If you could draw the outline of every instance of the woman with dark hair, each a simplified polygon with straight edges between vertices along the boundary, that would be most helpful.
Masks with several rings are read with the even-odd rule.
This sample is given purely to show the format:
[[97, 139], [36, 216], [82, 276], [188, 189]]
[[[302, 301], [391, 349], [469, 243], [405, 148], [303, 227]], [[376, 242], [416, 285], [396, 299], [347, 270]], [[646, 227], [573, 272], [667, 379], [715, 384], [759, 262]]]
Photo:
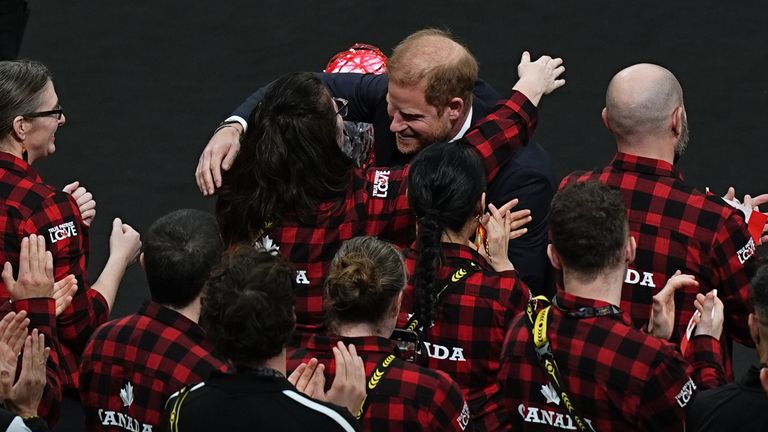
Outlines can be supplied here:
[[[315, 331], [322, 327], [324, 315], [321, 288], [332, 257], [342, 242], [361, 235], [374, 235], [405, 248], [415, 239], [415, 219], [406, 199], [406, 179], [408, 168], [356, 168], [340, 149], [343, 139], [343, 118], [348, 101], [332, 98], [320, 80], [311, 73], [294, 73], [283, 76], [271, 84], [249, 120], [251, 124], [243, 138], [241, 152], [225, 175], [217, 204], [217, 215], [227, 244], [248, 243], [278, 253], [297, 268], [296, 314], [298, 332]], [[563, 83], [556, 79], [562, 71], [560, 63], [547, 57], [531, 62], [526, 54], [518, 67], [520, 78], [510, 98], [497, 106], [496, 111], [467, 132], [462, 140], [476, 148], [489, 179], [496, 175], [500, 166], [511, 158], [517, 148], [527, 142], [536, 122], [536, 102]]]
[[[294, 387], [296, 376], [286, 377], [286, 344], [290, 339], [295, 323], [293, 290], [295, 286], [294, 272], [291, 266], [279, 258], [246, 246], [226, 253], [207, 281], [201, 309], [201, 324], [218, 352], [233, 364], [234, 371], [229, 373], [216, 371], [203, 383], [185, 387], [170, 398], [166, 405], [166, 430], [171, 432], [280, 430], [285, 431], [336, 431], [351, 432], [358, 429], [351, 411], [358, 410], [364, 395], [364, 374], [362, 360], [357, 356], [353, 347], [348, 351], [344, 344], [333, 348], [334, 366], [351, 372], [352, 379], [345, 375], [334, 381], [330, 391], [317, 400], [300, 393]], [[326, 400], [343, 406], [331, 405]]]
[[[405, 253], [407, 266], [412, 276], [407, 289], [404, 310], [413, 316], [401, 315], [401, 325], [422, 335], [428, 356], [427, 366], [450, 374], [462, 387], [477, 427], [483, 430], [496, 430], [502, 425], [506, 411], [501, 400], [495, 400], [501, 348], [507, 326], [515, 315], [523, 311], [530, 297], [529, 290], [519, 277], [508, 257], [507, 248], [509, 240], [523, 234], [527, 229], [519, 227], [530, 221], [529, 210], [510, 213], [516, 199], [499, 209], [490, 204], [491, 215], [483, 215], [486, 182], [482, 166], [475, 152], [463, 142], [435, 144], [420, 152], [412, 162], [408, 183], [408, 197], [411, 207], [418, 219], [418, 233], [415, 245]], [[471, 241], [479, 229], [487, 233], [487, 238], [478, 241], [479, 248]]]
[[[402, 257], [393, 245], [372, 237], [356, 237], [343, 244], [332, 261], [324, 291], [324, 299], [330, 336], [318, 334], [310, 336], [302, 348], [289, 353], [289, 370], [314, 358], [322, 361], [331, 359], [331, 350], [339, 339], [346, 344], [352, 344], [363, 359], [368, 380], [368, 394], [359, 415], [363, 430], [380, 431], [435, 430], [465, 430], [469, 425], [469, 411], [460, 389], [453, 380], [445, 374], [398, 359], [389, 337], [394, 330], [407, 277]], [[327, 370], [332, 377], [336, 371]]]
[[[140, 248], [139, 233], [115, 218], [110, 239], [110, 257], [99, 279], [91, 286], [87, 273], [88, 227], [95, 212], [95, 203], [84, 189], [77, 187], [77, 196], [47, 185], [31, 165], [55, 152], [55, 134], [66, 120], [53, 84], [51, 73], [44, 65], [31, 61], [2, 61], [0, 65], [0, 263], [5, 263], [4, 273], [18, 268], [22, 241], [26, 237], [35, 238], [41, 247], [49, 251], [53, 259], [53, 274], [60, 290], [54, 290], [53, 297], [58, 299], [53, 306], [57, 317], [56, 335], [61, 343], [61, 358], [57, 359], [55, 353], [51, 358], [59, 361], [58, 369], [65, 395], [76, 399], [79, 359], [93, 331], [107, 320], [125, 269], [137, 256]], [[28, 302], [19, 302], [21, 294], [0, 281], [0, 302], [17, 310], [30, 307]], [[52, 424], [56, 423], [57, 412], [48, 413], [53, 402], [45, 397], [39, 411]], [[66, 188], [71, 190], [77, 186], [73, 184]], [[43, 305], [42, 311], [47, 311], [49, 306]]]

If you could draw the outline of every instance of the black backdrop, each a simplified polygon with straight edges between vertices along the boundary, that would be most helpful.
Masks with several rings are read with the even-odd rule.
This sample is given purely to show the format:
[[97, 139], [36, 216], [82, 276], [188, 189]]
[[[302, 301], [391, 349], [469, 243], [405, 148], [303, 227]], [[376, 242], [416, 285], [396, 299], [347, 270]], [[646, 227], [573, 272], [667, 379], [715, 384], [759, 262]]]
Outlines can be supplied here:
[[[543, 101], [537, 138], [550, 152], [558, 175], [604, 164], [613, 155], [613, 142], [599, 120], [606, 85], [613, 74], [627, 65], [644, 61], [662, 64], [672, 70], [683, 84], [692, 140], [681, 166], [689, 182], [721, 192], [731, 184], [741, 193], [768, 192], [761, 150], [768, 128], [763, 118], [768, 111], [768, 86], [763, 76], [768, 67], [766, 27], [768, 8], [759, 0], [748, 0], [735, 3], [711, 0], [617, 2], [613, 1], [404, 1], [376, 2], [341, 0], [184, 1], [32, 0], [32, 12], [20, 55], [44, 62], [54, 71], [57, 89], [67, 114], [67, 125], [57, 133], [57, 154], [39, 164], [44, 179], [61, 186], [77, 178], [93, 192], [98, 202], [98, 215], [92, 234], [91, 278], [95, 278], [105, 262], [111, 218], [120, 216], [141, 231], [163, 213], [185, 206], [211, 210], [213, 202], [200, 197], [192, 176], [200, 152], [217, 123], [254, 88], [289, 70], [319, 70], [333, 54], [357, 42], [372, 43], [387, 51], [406, 34], [427, 26], [446, 28], [465, 41], [481, 63], [481, 75], [500, 89], [509, 88], [516, 79], [516, 64], [523, 49], [565, 58], [567, 86]], [[148, 294], [138, 265], [125, 276], [113, 317], [133, 312]]]

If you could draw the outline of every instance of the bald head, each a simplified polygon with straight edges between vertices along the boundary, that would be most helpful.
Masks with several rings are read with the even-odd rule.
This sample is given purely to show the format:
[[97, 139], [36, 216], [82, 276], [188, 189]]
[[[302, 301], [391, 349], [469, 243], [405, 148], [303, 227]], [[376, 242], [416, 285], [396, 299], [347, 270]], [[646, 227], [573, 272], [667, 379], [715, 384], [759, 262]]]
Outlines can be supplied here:
[[440, 109], [446, 107], [451, 98], [460, 97], [467, 103], [471, 103], [471, 97], [474, 84], [478, 77], [479, 68], [477, 62], [467, 48], [453, 39], [450, 33], [435, 29], [425, 29], [412, 34], [399, 43], [395, 48], [388, 62], [388, 70], [389, 80], [398, 86], [413, 87], [425, 84], [425, 98], [428, 103]]
[[683, 94], [681, 86], [673, 74], [668, 70], [660, 66], [651, 64], [637, 64], [624, 69], [615, 75], [609, 84], [606, 94], [606, 109], [607, 119], [611, 131], [619, 137], [628, 138], [640, 136], [656, 135], [667, 131], [674, 111], [683, 105]]

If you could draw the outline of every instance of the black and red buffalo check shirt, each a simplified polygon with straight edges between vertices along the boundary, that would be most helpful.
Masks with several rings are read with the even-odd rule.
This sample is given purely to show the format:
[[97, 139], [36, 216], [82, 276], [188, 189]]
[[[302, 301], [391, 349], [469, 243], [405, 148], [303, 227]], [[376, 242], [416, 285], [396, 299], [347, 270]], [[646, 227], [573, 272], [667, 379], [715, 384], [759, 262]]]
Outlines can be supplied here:
[[[698, 390], [715, 387], [724, 384], [718, 341], [708, 336], [694, 336], [685, 360], [677, 350], [676, 345], [634, 329], [627, 313], [592, 318], [572, 318], [552, 305], [547, 333], [564, 385], [579, 415], [592, 425], [596, 431], [684, 431], [686, 413], [692, 399]], [[506, 404], [510, 413], [512, 430], [578, 430], [565, 405], [551, 385], [536, 355], [526, 316], [523, 312], [515, 318], [504, 341], [500, 379]], [[579, 297], [561, 291], [557, 295], [558, 305], [567, 311], [584, 307], [598, 308], [608, 306], [607, 302]]]
[[[390, 365], [374, 390], [367, 392], [367, 408], [361, 420], [362, 430], [371, 431], [464, 431], [473, 430], [469, 409], [457, 384], [444, 373], [403, 361], [398, 358]], [[330, 388], [335, 372], [332, 349], [338, 339], [333, 339], [322, 334], [317, 333], [308, 337], [303, 348], [288, 351], [287, 371], [292, 371], [301, 363], [316, 358], [326, 366], [326, 383]], [[375, 336], [340, 338], [347, 344], [353, 344], [365, 365], [367, 380], [371, 377], [375, 369], [388, 356], [394, 352], [392, 343], [385, 338]]]
[[[89, 244], [87, 229], [83, 224], [79, 210], [75, 202], [69, 195], [46, 184], [33, 168], [25, 161], [7, 152], [0, 152], [0, 262], [10, 261], [17, 275], [21, 238], [34, 234], [42, 235], [46, 240], [46, 247], [53, 255], [55, 280], [59, 280], [71, 274], [77, 277], [78, 289], [69, 308], [58, 317], [57, 333], [61, 348], [60, 364], [62, 385], [66, 388], [76, 387], [79, 357], [93, 331], [108, 319], [109, 311], [106, 300], [96, 291], [91, 289], [86, 269]], [[10, 298], [4, 285], [0, 280], [0, 301]]]
[[[26, 311], [29, 322], [28, 331], [36, 329], [45, 336], [46, 346], [51, 348], [50, 353], [46, 366], [46, 382], [41, 401], [38, 407], [38, 415], [45, 420], [52, 430], [59, 418], [62, 395], [61, 381], [59, 368], [60, 354], [60, 347], [56, 335], [55, 301], [51, 298], [31, 298], [12, 302], [6, 301], [0, 305], [0, 319], [10, 312]], [[17, 368], [21, 370], [22, 359], [20, 356]]]
[[167, 399], [182, 387], [204, 381], [212, 371], [229, 371], [228, 363], [215, 354], [201, 327], [181, 314], [150, 300], [136, 314], [109, 322], [99, 328], [94, 334], [84, 353], [80, 371], [80, 395], [85, 412], [87, 429], [91, 431], [123, 431], [120, 426], [130, 419], [129, 425], [137, 425], [139, 431], [146, 430], [144, 425], [148, 425], [153, 431], [159, 429]]
[[618, 152], [611, 164], [601, 170], [571, 174], [562, 181], [561, 187], [574, 182], [596, 180], [620, 190], [625, 198], [631, 233], [637, 242], [636, 256], [627, 273], [623, 290], [621, 308], [629, 313], [636, 328], [646, 325], [650, 316], [652, 297], [663, 288], [668, 278], [678, 270], [695, 276], [700, 287], [677, 290], [675, 294], [678, 328], [673, 341], [678, 342], [695, 310], [694, 303], [696, 294], [716, 289], [724, 304], [725, 320], [722, 342], [727, 376], [732, 379], [731, 362], [729, 347], [731, 338], [746, 346], [754, 346], [747, 325], [748, 314], [753, 311], [749, 291], [749, 283], [756, 269], [755, 244], [750, 235], [742, 214], [727, 204], [719, 197], [699, 191], [685, 183], [680, 172], [668, 162]]
[[[314, 220], [304, 223], [284, 216], [255, 243], [270, 251], [277, 252], [297, 268], [296, 313], [298, 331], [312, 331], [322, 327], [324, 316], [322, 293], [323, 282], [332, 259], [343, 242], [357, 236], [366, 235], [377, 236], [402, 248], [409, 246], [415, 239], [415, 217], [409, 207], [406, 195], [408, 166], [404, 168], [370, 168], [365, 171], [355, 169], [353, 183], [341, 205], [331, 202], [321, 204]], [[488, 174], [488, 181], [492, 180], [502, 165], [511, 158], [516, 150], [528, 141], [536, 124], [537, 109], [521, 92], [514, 92], [510, 98], [497, 106], [496, 111], [470, 130], [463, 139], [477, 149]]]
[[[506, 330], [514, 317], [524, 310], [530, 298], [530, 291], [515, 271], [496, 272], [476, 250], [469, 246], [452, 243], [442, 243], [444, 261], [439, 273], [437, 285], [441, 287], [447, 284], [453, 274], [460, 268], [467, 268], [467, 262], [474, 262], [481, 269], [456, 283], [451, 283], [435, 309], [434, 326], [424, 329], [424, 337], [429, 356], [427, 366], [447, 373], [459, 384], [468, 402], [476, 429], [497, 430], [507, 422], [508, 414], [500, 396], [498, 378], [501, 350]], [[401, 309], [399, 327], [404, 328], [413, 305], [413, 281], [411, 280], [406, 288]], [[418, 256], [415, 247], [404, 252], [408, 274], [414, 275]]]

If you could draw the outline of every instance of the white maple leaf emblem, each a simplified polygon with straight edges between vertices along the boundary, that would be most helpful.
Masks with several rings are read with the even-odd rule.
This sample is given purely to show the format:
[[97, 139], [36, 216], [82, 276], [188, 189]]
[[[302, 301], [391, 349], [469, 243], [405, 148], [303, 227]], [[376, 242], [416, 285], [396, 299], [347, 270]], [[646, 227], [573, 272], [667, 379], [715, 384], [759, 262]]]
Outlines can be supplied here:
[[257, 249], [261, 249], [270, 254], [276, 257], [279, 253], [280, 246], [279, 246], [267, 235], [254, 242], [253, 246]]
[[123, 406], [128, 407], [133, 403], [133, 386], [129, 381], [124, 388], [120, 390], [120, 397], [123, 403]]
[[546, 397], [546, 403], [553, 403], [559, 406], [560, 402], [560, 399], [557, 393], [553, 387], [551, 383], [541, 386], [541, 393]]

